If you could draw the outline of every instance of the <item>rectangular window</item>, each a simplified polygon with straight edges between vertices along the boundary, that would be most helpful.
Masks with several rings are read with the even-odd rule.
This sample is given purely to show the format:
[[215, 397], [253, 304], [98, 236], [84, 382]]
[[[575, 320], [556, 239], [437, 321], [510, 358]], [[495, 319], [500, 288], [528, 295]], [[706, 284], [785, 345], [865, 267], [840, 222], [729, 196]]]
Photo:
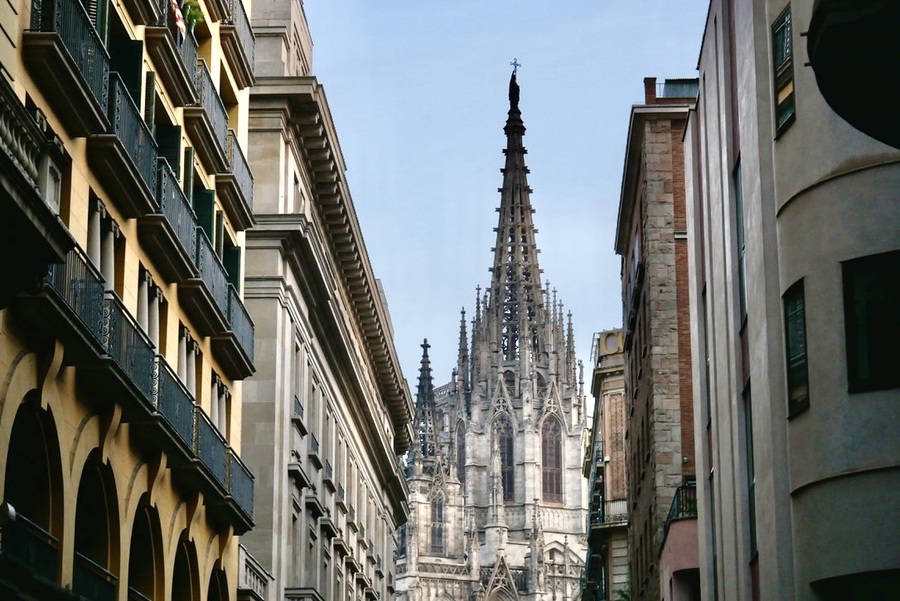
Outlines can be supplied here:
[[795, 115], [795, 100], [793, 74], [792, 21], [789, 4], [772, 25], [773, 61], [773, 67], [775, 99], [776, 138], [793, 122]]
[[752, 408], [751, 389], [749, 383], [745, 389], [743, 395], [746, 463], [748, 490], [748, 512], [751, 558], [757, 554], [757, 530], [755, 510], [756, 506], [755, 489], [755, 475], [754, 452], [752, 417]]
[[744, 219], [744, 211], [742, 193], [742, 180], [741, 165], [738, 161], [733, 173], [733, 180], [735, 199], [736, 241], [738, 265], [739, 290], [740, 312], [742, 323], [747, 314], [746, 258], [746, 253]]
[[805, 323], [805, 299], [803, 282], [801, 279], [788, 289], [783, 298], [786, 340], [786, 353], [788, 392], [788, 410], [789, 416], [796, 415], [809, 407], [807, 353]]
[[847, 367], [850, 392], [859, 392], [900, 387], [900, 371], [896, 359], [896, 342], [900, 337], [900, 250], [847, 261], [842, 264], [846, 339]]

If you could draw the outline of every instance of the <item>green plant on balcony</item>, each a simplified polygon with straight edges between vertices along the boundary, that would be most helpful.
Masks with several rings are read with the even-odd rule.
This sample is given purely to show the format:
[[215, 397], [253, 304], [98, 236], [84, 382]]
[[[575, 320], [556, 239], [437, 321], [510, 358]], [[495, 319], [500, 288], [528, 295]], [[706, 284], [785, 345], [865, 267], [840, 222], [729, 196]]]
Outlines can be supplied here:
[[184, 0], [181, 8], [183, 17], [186, 25], [189, 31], [192, 31], [197, 23], [202, 23], [204, 19], [202, 11], [200, 7], [199, 0]]
[[627, 588], [623, 589], [616, 589], [614, 593], [615, 595], [615, 601], [630, 601], [631, 599], [629, 592]]

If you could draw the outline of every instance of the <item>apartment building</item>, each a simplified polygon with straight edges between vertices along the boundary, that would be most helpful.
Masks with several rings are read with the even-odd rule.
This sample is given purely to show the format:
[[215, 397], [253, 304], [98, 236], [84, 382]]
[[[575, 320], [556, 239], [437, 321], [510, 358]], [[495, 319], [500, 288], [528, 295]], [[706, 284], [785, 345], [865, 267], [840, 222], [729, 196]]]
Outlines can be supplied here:
[[[834, 86], [839, 82], [860, 101], [868, 88], [853, 85], [854, 77], [872, 76], [871, 64], [856, 63], [845, 56], [835, 63], [834, 51], [856, 53], [860, 48], [839, 44], [843, 34], [864, 37], [878, 32], [874, 19], [896, 27], [894, 3], [718, 0], [711, 2], [699, 60], [700, 90], [685, 134], [695, 423], [702, 583], [706, 599], [894, 599], [900, 590], [900, 529], [897, 518], [900, 493], [900, 440], [897, 436], [900, 390], [894, 343], [900, 333], [900, 153], [844, 121], [833, 106], [862, 128], [871, 126], [870, 116], [848, 112]], [[890, 142], [896, 130], [887, 122], [878, 136]]]
[[261, 1], [254, 3], [252, 18], [258, 42], [255, 86], [251, 89], [249, 113], [250, 162], [255, 178], [254, 228], [247, 235], [246, 296], [260, 351], [257, 374], [245, 386], [242, 440], [245, 460], [257, 476], [255, 530], [244, 538], [247, 560], [241, 584], [241, 598], [277, 600], [390, 600], [394, 587], [395, 530], [407, 520], [407, 491], [398, 458], [410, 446], [412, 402], [394, 346], [392, 328], [385, 298], [370, 262], [345, 176], [346, 167], [324, 88], [312, 72], [312, 41], [301, 1]]
[[253, 526], [254, 478], [241, 460], [242, 380], [254, 372], [253, 324], [243, 304], [243, 232], [252, 222], [253, 182], [242, 151], [247, 146], [248, 87], [253, 81], [254, 38], [241, 1], [198, 0], [186, 19], [172, 2], [43, 0], [5, 3], [0, 10], [5, 35], [0, 37], [0, 271], [2, 282], [0, 317], [0, 534], [0, 597], [7, 599], [234, 599], [241, 535]]
[[696, 97], [697, 79], [668, 79], [658, 85], [655, 78], [645, 78], [645, 102], [632, 108], [627, 142], [615, 245], [616, 252], [622, 257], [625, 371], [627, 404], [626, 453], [628, 466], [629, 542], [632, 599], [699, 599], [696, 522], [695, 471], [688, 287], [687, 237], [682, 139], [689, 109]]
[[591, 384], [594, 406], [590, 435], [586, 439], [583, 474], [589, 481], [590, 502], [587, 537], [588, 547], [585, 569], [585, 581], [581, 599], [597, 601], [621, 598], [630, 591], [627, 530], [628, 526], [627, 463], [625, 448], [626, 418], [624, 363], [624, 330], [616, 329], [595, 334], [593, 344], [593, 370]]

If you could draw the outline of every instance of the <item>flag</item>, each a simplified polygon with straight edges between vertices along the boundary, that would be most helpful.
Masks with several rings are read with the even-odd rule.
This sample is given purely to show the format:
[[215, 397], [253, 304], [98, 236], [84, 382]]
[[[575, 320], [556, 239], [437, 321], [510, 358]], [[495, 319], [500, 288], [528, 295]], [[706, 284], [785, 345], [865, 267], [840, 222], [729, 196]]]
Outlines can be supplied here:
[[186, 36], [186, 26], [182, 12], [176, 0], [171, 0], [171, 3], [177, 29], [177, 42], [178, 46], [182, 45]]

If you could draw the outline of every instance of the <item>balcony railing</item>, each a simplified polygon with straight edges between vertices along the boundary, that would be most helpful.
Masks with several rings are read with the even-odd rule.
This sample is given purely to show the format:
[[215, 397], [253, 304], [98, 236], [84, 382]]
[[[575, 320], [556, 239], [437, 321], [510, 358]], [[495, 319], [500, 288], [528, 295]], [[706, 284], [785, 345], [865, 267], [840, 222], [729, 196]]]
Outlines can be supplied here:
[[242, 0], [230, 0], [230, 15], [225, 21], [234, 25], [237, 36], [243, 48], [249, 63], [251, 70], [255, 63], [255, 37]]
[[75, 558], [72, 589], [75, 594], [93, 601], [116, 601], [116, 587], [117, 577], [104, 568], [80, 553], [76, 552]]
[[[265, 600], [269, 598], [267, 591], [268, 585], [275, 579], [265, 569], [247, 550], [242, 544], [239, 544], [238, 590], [250, 591], [256, 596], [253, 598]], [[240, 593], [238, 598], [245, 598]]]
[[0, 529], [0, 555], [15, 559], [25, 568], [29, 569], [36, 575], [51, 581], [56, 581], [59, 561], [59, 540], [26, 518], [20, 512], [15, 519], [7, 522]]
[[[251, 213], [253, 208], [253, 187], [254, 179], [250, 169], [249, 164], [243, 152], [234, 130], [228, 129], [226, 153], [238, 187]], [[235, 0], [236, 3], [240, 4], [240, 0]]]
[[212, 246], [204, 231], [201, 227], [196, 227], [196, 250], [195, 263], [199, 271], [200, 277], [206, 285], [214, 301], [224, 316], [228, 316], [228, 299], [229, 285], [227, 273], [221, 261], [214, 251]]
[[225, 439], [219, 432], [210, 419], [200, 407], [196, 405], [195, 410], [196, 422], [195, 431], [194, 452], [197, 457], [210, 471], [222, 487], [226, 488], [228, 473], [227, 445]]
[[322, 468], [323, 466], [320, 455], [320, 447], [319, 442], [314, 434], [310, 434], [310, 437], [308, 451], [308, 456], [311, 462], [317, 470]]
[[254, 478], [250, 471], [243, 463], [233, 449], [229, 448], [227, 457], [228, 459], [228, 471], [227, 490], [237, 503], [251, 519], [253, 519], [254, 509], [253, 503], [254, 499]]
[[90, 264], [89, 260], [77, 246], [67, 254], [65, 264], [52, 264], [46, 280], [51, 286], [73, 310], [97, 342], [101, 341], [103, 333], [103, 307], [104, 283], [103, 279]]
[[193, 449], [194, 441], [195, 418], [194, 416], [195, 408], [192, 396], [164, 360], [160, 358], [158, 362], [158, 386], [157, 407], [159, 412], [173, 428], [187, 448]]
[[116, 134], [151, 194], [156, 188], [157, 160], [157, 148], [152, 133], [144, 121], [136, 104], [127, 90], [118, 73], [112, 72], [110, 76], [110, 82], [108, 114], [111, 124], [112, 133]]
[[225, 150], [228, 125], [228, 119], [226, 110], [213, 81], [204, 59], [198, 59], [195, 66], [195, 86], [198, 92], [200, 104], [205, 111], [210, 122], [216, 140], [223, 151]]
[[696, 486], [691, 484], [687, 484], [681, 486], [677, 489], [670, 508], [665, 524], [663, 542], [666, 539], [671, 523], [680, 519], [697, 518], [697, 507]]
[[[188, 31], [182, 43], [178, 46], [181, 58], [188, 73], [193, 73], [198, 64], [198, 43], [193, 32]], [[173, 19], [170, 28], [170, 32], [173, 32], [173, 37], [177, 40], [179, 35]], [[195, 81], [194, 88], [198, 87]], [[196, 76], [193, 78], [196, 80]]]
[[233, 332], [239, 343], [242, 347], [251, 363], [254, 361], [254, 325], [249, 315], [234, 286], [229, 283], [228, 300], [228, 310], [227, 317]]
[[619, 523], [627, 523], [628, 519], [628, 505], [627, 500], [615, 500], [605, 501], [600, 505], [592, 507], [591, 516], [591, 525]]
[[182, 189], [176, 176], [166, 160], [161, 158], [158, 161], [158, 186], [157, 193], [161, 212], [166, 217], [183, 249], [192, 260], [196, 255], [196, 216]]
[[154, 349], [153, 345], [125, 308], [120, 299], [114, 293], [107, 293], [104, 301], [103, 330], [102, 343], [107, 352], [119, 365], [131, 381], [143, 395], [147, 402], [153, 402], [154, 396], [153, 386], [154, 382]]
[[107, 106], [109, 82], [109, 56], [83, 4], [77, 0], [35, 0], [32, 4], [31, 27], [33, 31], [56, 32], [101, 108]]

